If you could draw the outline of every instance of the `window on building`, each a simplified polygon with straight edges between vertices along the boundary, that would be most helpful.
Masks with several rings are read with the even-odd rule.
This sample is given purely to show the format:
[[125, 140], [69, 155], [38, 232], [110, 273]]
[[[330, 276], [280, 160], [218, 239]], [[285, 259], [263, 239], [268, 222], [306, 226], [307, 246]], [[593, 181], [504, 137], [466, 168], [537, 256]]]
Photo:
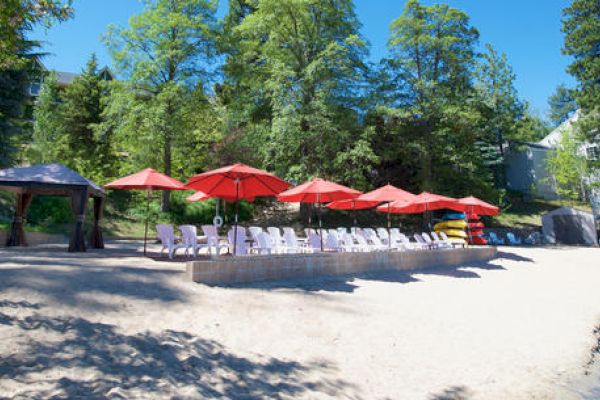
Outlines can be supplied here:
[[586, 156], [588, 160], [598, 160], [600, 157], [600, 149], [597, 145], [593, 145], [586, 148]]

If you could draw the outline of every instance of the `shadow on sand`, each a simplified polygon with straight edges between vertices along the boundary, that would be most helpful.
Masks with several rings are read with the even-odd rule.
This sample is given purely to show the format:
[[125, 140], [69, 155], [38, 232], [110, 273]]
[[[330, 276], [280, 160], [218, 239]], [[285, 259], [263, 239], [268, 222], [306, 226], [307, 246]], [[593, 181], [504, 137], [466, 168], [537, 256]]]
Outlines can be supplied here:
[[182, 274], [181, 270], [170, 269], [161, 267], [127, 266], [127, 260], [123, 260], [123, 264], [107, 265], [97, 261], [76, 257], [70, 258], [64, 254], [59, 257], [28, 256], [6, 257], [0, 259], [0, 291], [11, 289], [22, 289], [33, 292], [38, 292], [61, 304], [96, 310], [114, 309], [115, 306], [101, 300], [100, 294], [118, 295], [137, 299], [167, 302], [184, 301], [185, 295], [180, 289], [169, 284], [168, 278], [177, 274]]
[[431, 400], [467, 400], [471, 399], [472, 395], [470, 390], [464, 386], [453, 386], [446, 389], [439, 393], [431, 395], [428, 399]]
[[[314, 362], [306, 364], [274, 358], [256, 356], [251, 359], [235, 355], [217, 342], [194, 336], [186, 332], [168, 330], [157, 333], [142, 333], [131, 335], [120, 333], [114, 325], [93, 322], [82, 318], [58, 318], [41, 316], [37, 314], [24, 318], [14, 317], [0, 312], [0, 324], [20, 331], [30, 339], [14, 353], [0, 360], [0, 380], [10, 380], [19, 385], [20, 392], [13, 398], [25, 399], [60, 398], [84, 398], [88, 399], [111, 398], [239, 398], [249, 399], [309, 396], [323, 392], [332, 397], [359, 398], [356, 386], [327, 376], [336, 374], [336, 369], [328, 362]], [[56, 341], [40, 341], [34, 338], [37, 330], [45, 334], [51, 332]], [[3, 307], [13, 307], [10, 302], [2, 301]]]

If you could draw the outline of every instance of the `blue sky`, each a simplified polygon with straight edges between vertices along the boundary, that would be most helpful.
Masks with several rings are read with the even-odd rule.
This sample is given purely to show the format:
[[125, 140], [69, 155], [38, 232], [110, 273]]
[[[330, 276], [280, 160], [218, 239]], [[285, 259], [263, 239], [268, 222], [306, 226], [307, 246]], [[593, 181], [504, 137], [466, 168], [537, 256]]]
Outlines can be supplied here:
[[[499, 50], [506, 53], [517, 76], [517, 88], [521, 97], [531, 104], [533, 111], [543, 116], [547, 111], [547, 98], [561, 82], [573, 87], [575, 81], [564, 71], [570, 60], [561, 54], [563, 36], [560, 30], [561, 11], [571, 2], [566, 0], [447, 0], [447, 4], [465, 11], [471, 18], [471, 22], [480, 32], [480, 46], [490, 42]], [[111, 65], [111, 59], [100, 39], [108, 24], [126, 25], [129, 17], [143, 9], [139, 0], [74, 0], [75, 18], [52, 28], [47, 31], [40, 28], [33, 33], [33, 38], [45, 41], [44, 50], [51, 54], [43, 60], [48, 68], [70, 72], [79, 72], [92, 52], [96, 53], [101, 65]], [[401, 14], [405, 0], [355, 0], [357, 14], [363, 25], [362, 33], [371, 45], [371, 60], [376, 61], [387, 54], [386, 45], [391, 21]], [[223, 15], [226, 8], [226, 0], [221, 0], [219, 15]], [[422, 0], [426, 5], [444, 1]]]

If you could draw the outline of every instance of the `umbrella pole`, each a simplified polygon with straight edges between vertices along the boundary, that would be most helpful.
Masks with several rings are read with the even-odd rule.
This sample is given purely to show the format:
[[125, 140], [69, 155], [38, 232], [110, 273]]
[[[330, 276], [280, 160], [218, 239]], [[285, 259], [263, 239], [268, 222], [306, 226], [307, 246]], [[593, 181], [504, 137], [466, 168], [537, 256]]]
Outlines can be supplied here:
[[237, 236], [238, 222], [239, 200], [239, 178], [237, 178], [236, 181], [236, 196], [235, 217], [234, 234], [234, 238], [233, 255], [236, 256], [237, 254]]
[[390, 207], [390, 202], [388, 202], [387, 217], [387, 221], [388, 239], [388, 250], [391, 250], [391, 221], [390, 217], [391, 217], [390, 213], [391, 209], [390, 211], [391, 205]]
[[353, 198], [352, 203], [352, 210], [353, 216], [354, 226], [357, 226], [357, 221], [356, 210], [355, 206], [356, 207], [355, 201]]
[[320, 242], [321, 252], [323, 252], [323, 237], [322, 232], [323, 234], [322, 227], [321, 208], [320, 198], [320, 194], [318, 192], [317, 195], [317, 200], [318, 206], [317, 213], [318, 211], [319, 230]]
[[145, 223], [144, 236], [144, 245], [143, 252], [144, 256], [146, 256], [147, 248], [147, 235], [148, 229], [149, 209], [150, 197], [151, 193], [151, 189], [148, 189], [147, 194], [146, 215]]

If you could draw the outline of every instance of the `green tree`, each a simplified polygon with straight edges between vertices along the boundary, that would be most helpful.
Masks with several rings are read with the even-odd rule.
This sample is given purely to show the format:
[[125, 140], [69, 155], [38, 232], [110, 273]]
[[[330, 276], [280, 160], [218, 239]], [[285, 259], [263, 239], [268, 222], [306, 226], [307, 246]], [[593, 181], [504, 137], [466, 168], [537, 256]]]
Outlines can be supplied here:
[[[155, 155], [157, 147], [161, 149], [162, 159], [160, 163], [154, 157], [150, 159], [160, 165], [167, 175], [172, 175], [173, 150], [175, 139], [184, 142], [187, 133], [183, 130], [185, 117], [182, 113], [182, 101], [190, 92], [206, 83], [210, 77], [208, 66], [212, 63], [215, 52], [215, 41], [216, 23], [215, 18], [216, 2], [205, 0], [146, 0], [144, 11], [130, 19], [128, 28], [109, 27], [105, 40], [119, 69], [127, 75], [129, 88], [136, 102], [126, 107], [125, 111], [137, 114], [125, 116], [123, 125], [117, 128], [122, 136], [133, 142], [132, 149], [139, 149], [151, 144]], [[165, 190], [162, 200], [162, 211], [168, 211], [170, 203], [170, 193]], [[138, 127], [130, 123], [139, 119], [144, 123]], [[111, 112], [124, 115], [113, 108]], [[126, 104], [120, 99], [116, 104]], [[127, 95], [120, 91], [122, 97]]]
[[550, 120], [553, 125], [557, 126], [569, 119], [574, 114], [577, 109], [577, 104], [573, 94], [573, 91], [567, 88], [564, 84], [559, 84], [554, 93], [549, 97], [548, 102], [550, 108], [549, 115]]
[[572, 132], [570, 129], [565, 129], [558, 144], [555, 149], [551, 151], [548, 160], [548, 171], [553, 176], [557, 191], [562, 198], [573, 200], [580, 200], [585, 190], [582, 178], [586, 175], [587, 168], [585, 157], [579, 154], [579, 150], [581, 143]]
[[18, 147], [27, 125], [25, 114], [26, 101], [28, 100], [27, 91], [29, 76], [27, 69], [23, 68], [15, 68], [8, 70], [0, 70], [0, 168], [12, 165], [16, 157], [18, 151]]
[[468, 16], [461, 11], [445, 5], [424, 6], [416, 0], [409, 0], [405, 6], [402, 15], [392, 22], [389, 44], [391, 58], [385, 61], [386, 88], [388, 103], [388, 120], [392, 121], [395, 139], [401, 146], [398, 156], [410, 157], [411, 163], [410, 169], [415, 171], [421, 189], [449, 189], [447, 183], [457, 181], [456, 176], [472, 176], [476, 167], [473, 161], [474, 140], [473, 127], [479, 117], [472, 104], [473, 91], [472, 79], [475, 66], [475, 46], [479, 35], [476, 29], [470, 25]]
[[363, 134], [358, 128], [357, 95], [364, 80], [366, 44], [359, 34], [360, 25], [356, 17], [352, 2], [348, 0], [255, 0], [230, 4], [230, 13], [226, 20], [226, 36], [228, 40], [225, 83], [219, 93], [231, 112], [242, 117], [231, 116], [227, 134], [242, 138], [241, 143], [252, 146], [260, 151], [256, 161], [290, 179], [302, 180], [315, 175], [336, 177], [343, 162], [335, 163], [341, 153], [355, 149], [347, 143], [353, 143]]
[[33, 116], [34, 119], [32, 141], [29, 151], [28, 158], [32, 163], [49, 163], [64, 159], [60, 156], [67, 150], [64, 145], [64, 132], [61, 125], [59, 109], [61, 102], [56, 74], [50, 73], [45, 78], [41, 88], [39, 96], [35, 102]]
[[113, 171], [114, 156], [110, 134], [97, 134], [98, 127], [102, 120], [102, 115], [104, 108], [104, 100], [109, 94], [107, 85], [98, 72], [96, 56], [92, 55], [82, 74], [76, 77], [70, 85], [66, 87], [61, 96], [59, 128], [63, 135], [59, 143], [64, 145], [65, 151], [58, 155], [65, 165], [69, 166], [91, 178], [101, 182], [114, 175]]

